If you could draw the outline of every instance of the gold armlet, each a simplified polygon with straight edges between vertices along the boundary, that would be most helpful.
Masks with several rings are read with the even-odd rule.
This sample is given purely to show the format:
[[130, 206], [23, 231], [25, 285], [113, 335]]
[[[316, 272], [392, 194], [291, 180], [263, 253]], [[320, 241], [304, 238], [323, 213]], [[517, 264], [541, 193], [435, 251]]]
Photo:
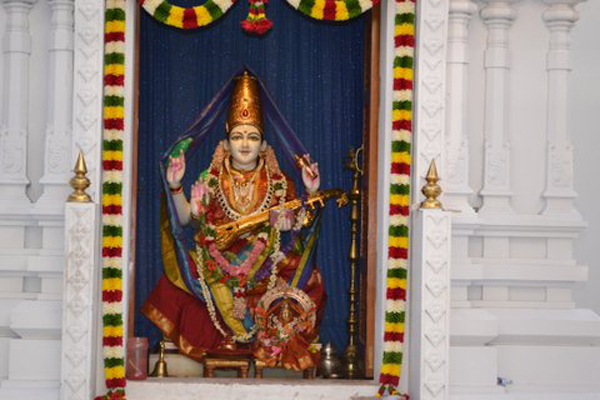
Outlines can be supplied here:
[[178, 194], [183, 192], [183, 187], [181, 185], [176, 188], [170, 188], [170, 192], [173, 194]]

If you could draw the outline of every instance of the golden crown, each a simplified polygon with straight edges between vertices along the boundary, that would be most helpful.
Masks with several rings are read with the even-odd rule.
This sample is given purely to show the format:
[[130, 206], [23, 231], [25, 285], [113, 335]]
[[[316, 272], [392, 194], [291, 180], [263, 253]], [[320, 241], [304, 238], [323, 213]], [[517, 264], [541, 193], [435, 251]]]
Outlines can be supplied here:
[[257, 78], [252, 76], [245, 70], [242, 75], [235, 78], [235, 85], [231, 97], [230, 106], [227, 117], [226, 128], [228, 134], [234, 127], [241, 125], [250, 125], [254, 126], [259, 130], [261, 134], [264, 134], [262, 116], [260, 102], [260, 96]]

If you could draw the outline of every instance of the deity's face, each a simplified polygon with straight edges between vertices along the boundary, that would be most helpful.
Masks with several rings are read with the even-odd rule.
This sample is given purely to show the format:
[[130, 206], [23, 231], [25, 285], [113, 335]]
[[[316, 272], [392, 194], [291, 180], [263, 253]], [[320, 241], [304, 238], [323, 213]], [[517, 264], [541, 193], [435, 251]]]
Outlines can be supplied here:
[[266, 147], [266, 142], [262, 141], [262, 136], [258, 128], [252, 125], [238, 125], [229, 132], [228, 139], [226, 143], [232, 159], [233, 167], [239, 170], [250, 170], [255, 168], [257, 163], [260, 151]]

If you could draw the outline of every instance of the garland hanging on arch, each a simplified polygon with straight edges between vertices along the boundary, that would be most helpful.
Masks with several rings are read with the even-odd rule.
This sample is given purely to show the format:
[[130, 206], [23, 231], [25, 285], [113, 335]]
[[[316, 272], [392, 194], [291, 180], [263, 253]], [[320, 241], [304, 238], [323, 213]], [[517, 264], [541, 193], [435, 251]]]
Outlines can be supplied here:
[[102, 163], [102, 299], [103, 329], [103, 349], [105, 382], [109, 392], [105, 395], [95, 399], [120, 400], [125, 399], [125, 378], [123, 332], [123, 277], [122, 242], [123, 236], [122, 213], [122, 178], [123, 156], [125, 56], [125, 0], [106, 0], [105, 8], [104, 93], [104, 117]]
[[[380, 378], [381, 385], [378, 395], [396, 394], [401, 372], [405, 327], [405, 316], [409, 236], [410, 172], [411, 159], [410, 154], [410, 147], [412, 132], [412, 111], [415, 29], [415, 0], [396, 0], [395, 30], [394, 34], [395, 44], [395, 53], [393, 69], [392, 143], [392, 153], [390, 199], [390, 215], [388, 249], [387, 285], [384, 336], [384, 348]], [[403, 399], [408, 399], [408, 395], [402, 395]]]
[[167, 0], [140, 0], [140, 4], [144, 10], [148, 12], [153, 18], [167, 25], [185, 30], [194, 29], [208, 25], [217, 20], [225, 14], [233, 4], [235, 0], [206, 0], [203, 4], [192, 7], [184, 7], [173, 5]]
[[333, 21], [345, 21], [357, 17], [372, 8], [373, 6], [378, 4], [380, 0], [287, 0], [288, 3], [297, 10], [310, 17], [318, 20]]
[[[167, 0], [139, 0], [142, 7], [155, 19], [167, 25], [181, 29], [188, 30], [206, 26], [217, 20], [225, 14], [236, 0], [207, 0], [201, 5], [190, 7], [184, 7], [173, 5]], [[296, 10], [314, 19], [328, 21], [345, 21], [357, 17], [378, 4], [380, 0], [285, 0]], [[241, 23], [242, 29], [249, 33], [261, 35], [270, 30], [273, 24], [266, 16], [266, 5], [269, 0], [248, 0], [249, 6], [249, 12], [247, 18]]]

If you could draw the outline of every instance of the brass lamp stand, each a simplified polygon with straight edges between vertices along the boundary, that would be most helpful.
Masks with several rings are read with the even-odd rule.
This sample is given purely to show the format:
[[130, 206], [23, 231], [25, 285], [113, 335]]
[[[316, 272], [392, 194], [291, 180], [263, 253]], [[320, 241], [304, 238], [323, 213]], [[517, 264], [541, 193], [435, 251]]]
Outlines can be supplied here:
[[358, 225], [360, 218], [360, 200], [361, 196], [360, 183], [362, 170], [359, 166], [358, 157], [362, 149], [362, 147], [357, 150], [351, 148], [346, 168], [352, 172], [352, 187], [349, 193], [349, 199], [351, 207], [350, 215], [351, 229], [351, 242], [349, 254], [350, 268], [349, 306], [348, 329], [348, 345], [345, 350], [343, 358], [343, 374], [346, 379], [357, 379], [362, 377], [362, 369], [359, 362], [358, 335], [357, 300], [357, 286], [356, 271], [359, 258], [358, 249]]

